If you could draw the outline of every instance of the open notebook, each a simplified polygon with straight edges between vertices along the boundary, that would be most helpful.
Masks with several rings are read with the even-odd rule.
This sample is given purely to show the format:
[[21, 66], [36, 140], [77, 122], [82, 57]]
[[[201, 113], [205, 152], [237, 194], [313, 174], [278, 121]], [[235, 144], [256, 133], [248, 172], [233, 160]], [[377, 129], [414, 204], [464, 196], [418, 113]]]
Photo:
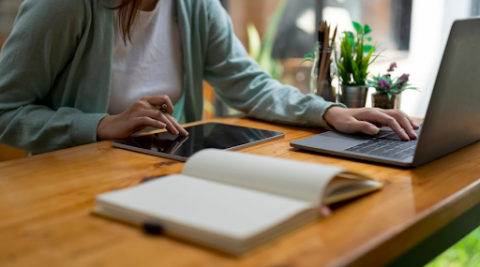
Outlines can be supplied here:
[[96, 197], [97, 208], [95, 213], [141, 225], [147, 223], [161, 225], [165, 234], [178, 237], [203, 244], [233, 254], [240, 254], [266, 241], [313, 220], [319, 216], [318, 209], [323, 203], [329, 204], [359, 196], [381, 188], [382, 184], [367, 176], [338, 167], [315, 164], [213, 149], [208, 149], [197, 153], [186, 162], [181, 174], [167, 176], [127, 189], [102, 194]]

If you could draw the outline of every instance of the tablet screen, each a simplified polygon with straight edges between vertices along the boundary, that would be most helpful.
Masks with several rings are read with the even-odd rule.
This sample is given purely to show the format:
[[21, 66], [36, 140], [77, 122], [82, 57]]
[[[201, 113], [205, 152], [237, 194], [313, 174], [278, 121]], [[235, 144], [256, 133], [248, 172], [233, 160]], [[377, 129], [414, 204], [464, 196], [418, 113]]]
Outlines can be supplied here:
[[115, 146], [156, 155], [171, 155], [173, 158], [182, 160], [187, 158], [199, 151], [206, 148], [229, 149], [238, 149], [261, 141], [265, 141], [283, 136], [284, 133], [273, 131], [245, 127], [216, 123], [206, 123], [198, 125], [186, 127], [184, 128], [189, 132], [189, 136], [185, 137], [164, 132], [149, 135], [134, 137], [113, 142]]

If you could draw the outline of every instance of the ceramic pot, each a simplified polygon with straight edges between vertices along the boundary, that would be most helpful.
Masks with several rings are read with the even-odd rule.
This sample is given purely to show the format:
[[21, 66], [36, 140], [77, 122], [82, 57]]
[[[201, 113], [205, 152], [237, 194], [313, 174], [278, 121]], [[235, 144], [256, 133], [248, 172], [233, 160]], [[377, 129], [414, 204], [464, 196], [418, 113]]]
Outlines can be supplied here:
[[401, 104], [401, 94], [397, 94], [391, 95], [391, 97], [389, 100], [388, 94], [380, 93], [373, 93], [372, 96], [372, 106], [375, 107], [385, 109], [399, 109]]
[[366, 86], [343, 86], [343, 85], [339, 88], [341, 88], [341, 94], [339, 98], [340, 102], [344, 104], [349, 108], [360, 108], [365, 107], [367, 97], [368, 87]]

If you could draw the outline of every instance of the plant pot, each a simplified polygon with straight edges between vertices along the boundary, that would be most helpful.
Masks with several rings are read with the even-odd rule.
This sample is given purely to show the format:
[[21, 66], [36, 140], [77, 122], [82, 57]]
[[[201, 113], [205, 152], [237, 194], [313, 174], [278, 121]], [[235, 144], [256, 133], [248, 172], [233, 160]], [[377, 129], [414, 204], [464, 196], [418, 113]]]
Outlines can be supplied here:
[[382, 93], [373, 93], [372, 96], [372, 106], [375, 107], [385, 109], [399, 109], [401, 104], [401, 94], [397, 94], [391, 95], [391, 97], [389, 100], [388, 94]]
[[360, 108], [365, 107], [367, 96], [368, 91], [368, 87], [366, 86], [346, 86], [340, 85], [341, 90], [341, 94], [339, 98], [340, 102], [344, 104], [349, 108]]

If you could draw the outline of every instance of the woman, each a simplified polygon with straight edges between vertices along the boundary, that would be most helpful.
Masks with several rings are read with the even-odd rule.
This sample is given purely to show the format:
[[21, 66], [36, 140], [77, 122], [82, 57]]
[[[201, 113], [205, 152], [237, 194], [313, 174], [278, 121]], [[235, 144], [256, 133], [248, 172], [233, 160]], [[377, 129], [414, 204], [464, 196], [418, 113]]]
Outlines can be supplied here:
[[343, 105], [327, 102], [315, 95], [303, 95], [295, 88], [279, 84], [266, 73], [250, 58], [234, 34], [229, 16], [217, 0], [117, 0], [40, 0], [26, 0], [21, 7], [12, 32], [0, 53], [0, 143], [37, 153], [41, 153], [103, 140], [123, 138], [146, 127], [167, 128], [171, 134], [188, 134], [179, 124], [203, 119], [203, 96], [202, 83], [204, 79], [214, 87], [218, 96], [228, 105], [244, 112], [249, 116], [275, 122], [329, 128], [329, 125], [342, 132], [375, 134], [379, 131], [376, 125], [389, 125], [404, 140], [417, 137], [412, 130], [419, 127], [401, 111], [386, 111], [375, 109], [346, 109]]

